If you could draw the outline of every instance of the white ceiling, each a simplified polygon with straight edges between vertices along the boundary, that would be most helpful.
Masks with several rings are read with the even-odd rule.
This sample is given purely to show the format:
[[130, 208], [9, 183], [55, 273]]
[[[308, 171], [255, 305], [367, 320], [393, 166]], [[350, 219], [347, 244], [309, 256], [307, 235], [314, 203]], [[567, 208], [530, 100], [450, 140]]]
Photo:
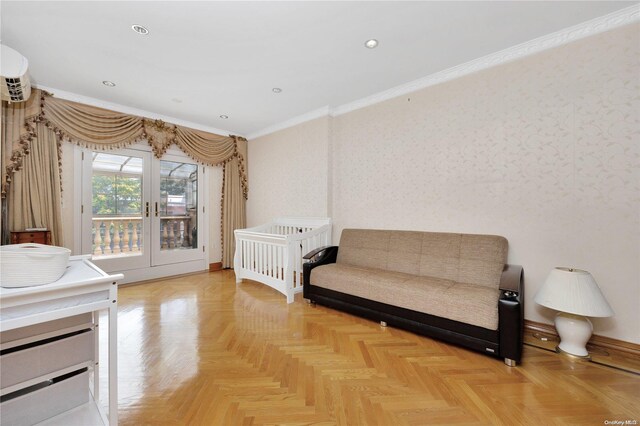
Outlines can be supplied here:
[[[633, 5], [638, 2], [584, 1], [554, 2], [401, 2], [397, 1], [377, 2], [186, 2], [93, 2], [22, 2], [4, 0], [0, 3], [2, 43], [16, 49], [29, 59], [31, 78], [35, 84], [243, 135], [248, 135], [325, 106], [337, 107], [533, 39]], [[149, 29], [150, 35], [142, 36], [131, 31], [131, 24], [141, 24]], [[377, 49], [366, 49], [363, 42], [375, 37], [380, 43]], [[102, 84], [103, 80], [112, 80], [118, 86], [110, 88]], [[282, 88], [282, 94], [272, 93], [274, 87]]]

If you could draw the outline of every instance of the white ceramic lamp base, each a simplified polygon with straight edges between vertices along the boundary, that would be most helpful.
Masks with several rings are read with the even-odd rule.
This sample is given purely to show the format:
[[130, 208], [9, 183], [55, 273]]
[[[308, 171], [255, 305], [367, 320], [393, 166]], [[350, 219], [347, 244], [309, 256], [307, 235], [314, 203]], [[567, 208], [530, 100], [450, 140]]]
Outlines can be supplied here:
[[555, 326], [561, 341], [557, 348], [559, 352], [582, 358], [589, 358], [589, 354], [586, 348], [587, 343], [592, 334], [592, 325], [588, 318], [582, 316], [561, 312], [555, 317]]

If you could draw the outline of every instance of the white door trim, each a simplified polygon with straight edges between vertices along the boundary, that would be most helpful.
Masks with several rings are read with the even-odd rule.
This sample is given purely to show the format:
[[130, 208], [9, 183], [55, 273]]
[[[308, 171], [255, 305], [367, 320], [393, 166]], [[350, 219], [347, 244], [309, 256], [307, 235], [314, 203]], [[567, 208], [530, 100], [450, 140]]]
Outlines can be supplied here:
[[[199, 171], [206, 170], [199, 178], [201, 182], [202, 194], [199, 201], [203, 206], [199, 207], [198, 224], [198, 246], [204, 248], [202, 259], [175, 263], [174, 264], [153, 266], [124, 270], [125, 278], [119, 283], [129, 283], [207, 270], [209, 267], [208, 262], [210, 250], [209, 243], [210, 203], [209, 197], [210, 187], [206, 171], [208, 167], [199, 165]], [[73, 198], [74, 206], [74, 225], [73, 240], [77, 254], [91, 254], [92, 243], [83, 242], [84, 232], [85, 215], [80, 212], [83, 205], [91, 221], [91, 193], [87, 188], [85, 178], [87, 171], [83, 170], [87, 163], [82, 161], [82, 153], [85, 152], [85, 159], [92, 150], [76, 146], [74, 154], [74, 170], [79, 171], [74, 174], [74, 187], [77, 191]], [[144, 142], [128, 146], [128, 149], [152, 153], [150, 146]], [[178, 148], [170, 148], [166, 154], [183, 157], [186, 162], [194, 162]], [[147, 241], [151, 240], [148, 235]]]

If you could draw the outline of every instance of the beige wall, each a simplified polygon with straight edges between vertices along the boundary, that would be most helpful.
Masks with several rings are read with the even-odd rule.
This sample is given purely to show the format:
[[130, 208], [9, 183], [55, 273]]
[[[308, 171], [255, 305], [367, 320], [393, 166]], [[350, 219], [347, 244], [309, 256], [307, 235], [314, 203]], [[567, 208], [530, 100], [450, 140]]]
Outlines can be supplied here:
[[267, 222], [273, 218], [283, 216], [326, 217], [327, 213], [329, 117], [324, 117], [250, 141], [248, 145], [249, 183], [249, 198], [247, 204], [247, 223], [250, 228]]
[[[526, 319], [551, 323], [555, 312], [535, 305], [533, 298], [553, 266], [573, 266], [591, 271], [616, 313], [612, 319], [593, 319], [595, 333], [640, 344], [640, 124], [639, 120], [640, 26], [635, 24], [589, 38], [334, 118], [326, 127], [332, 129], [326, 143], [332, 155], [321, 165], [322, 156], [311, 156], [303, 149], [290, 149], [323, 139], [325, 126], [320, 126], [321, 134], [309, 122], [250, 142], [249, 169], [251, 190], [248, 211], [254, 225], [275, 214], [302, 214], [307, 205], [317, 203], [316, 211], [322, 211], [323, 191], [313, 173], [325, 167], [330, 170], [325, 191], [331, 198], [326, 207], [334, 221], [334, 240], [344, 227], [360, 227], [501, 234], [510, 242], [509, 262], [524, 265], [526, 280]], [[310, 186], [318, 196], [296, 195]], [[283, 171], [284, 164], [299, 164], [294, 170]]]

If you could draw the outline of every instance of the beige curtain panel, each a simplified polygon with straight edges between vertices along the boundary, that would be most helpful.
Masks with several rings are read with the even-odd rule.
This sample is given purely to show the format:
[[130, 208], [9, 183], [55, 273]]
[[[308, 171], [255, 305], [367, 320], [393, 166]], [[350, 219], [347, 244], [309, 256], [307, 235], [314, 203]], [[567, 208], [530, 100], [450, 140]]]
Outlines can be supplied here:
[[223, 247], [228, 249], [223, 251], [223, 255], [222, 264], [223, 268], [232, 268], [234, 259], [235, 247], [235, 241], [234, 230], [246, 228], [246, 221], [245, 200], [240, 179], [240, 161], [239, 156], [233, 158], [224, 165], [223, 178], [222, 203], [222, 241]]
[[52, 244], [60, 246], [64, 244], [62, 239], [61, 194], [59, 165], [60, 153], [60, 144], [54, 132], [39, 123], [36, 127], [36, 137], [30, 148], [29, 154], [25, 156], [20, 170], [16, 171], [13, 176], [13, 181], [9, 188], [8, 200], [9, 212], [9, 230], [23, 230], [30, 227], [45, 227], [51, 231]]
[[9, 104], [2, 102], [2, 123], [0, 136], [2, 141], [1, 145], [2, 155], [0, 156], [2, 175], [2, 198], [5, 198], [7, 189], [14, 173], [21, 168], [24, 158], [29, 152], [31, 142], [35, 136], [35, 124], [33, 120], [40, 113], [41, 107], [41, 100], [37, 93], [33, 93], [27, 102]]
[[[173, 143], [194, 160], [204, 165], [225, 167], [225, 182], [223, 186], [223, 259], [231, 259], [223, 263], [225, 267], [233, 267], [234, 230], [246, 226], [245, 204], [248, 194], [246, 167], [247, 142], [244, 138], [218, 135], [163, 122], [130, 115], [56, 98], [44, 91], [34, 90], [30, 99], [22, 104], [2, 104], [2, 199], [9, 195], [9, 212], [11, 229], [33, 226], [49, 227], [52, 231], [54, 241], [60, 242], [61, 226], [54, 223], [60, 220], [60, 172], [59, 144], [64, 140], [96, 150], [116, 149], [144, 140], [151, 146], [155, 156], [159, 159]], [[47, 218], [42, 220], [43, 214], [32, 213], [39, 209], [32, 206], [29, 210], [32, 218], [28, 220], [23, 212], [27, 199], [33, 204], [46, 203], [55, 204]], [[35, 184], [36, 178], [47, 176], [50, 170], [58, 170], [55, 179], [49, 179], [50, 185]], [[26, 164], [26, 158], [35, 153], [40, 157], [32, 163]], [[23, 215], [21, 219], [15, 219], [16, 215]]]

